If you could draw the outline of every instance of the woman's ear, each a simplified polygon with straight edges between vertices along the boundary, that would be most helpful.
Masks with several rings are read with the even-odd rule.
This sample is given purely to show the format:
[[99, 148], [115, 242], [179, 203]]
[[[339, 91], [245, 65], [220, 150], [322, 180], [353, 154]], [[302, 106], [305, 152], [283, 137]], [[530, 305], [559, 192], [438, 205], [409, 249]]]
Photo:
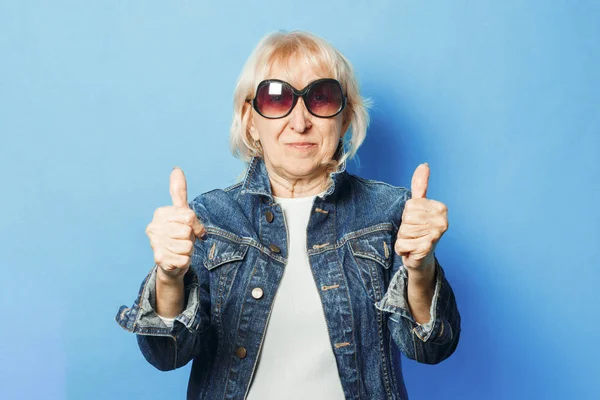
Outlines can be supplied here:
[[342, 126], [342, 137], [344, 136], [349, 128], [351, 121], [351, 115], [350, 111], [343, 113]]
[[258, 134], [256, 130], [252, 116], [252, 108], [249, 103], [245, 103], [243, 107], [242, 116], [243, 124], [246, 128], [246, 132], [249, 133], [253, 140], [259, 140]]

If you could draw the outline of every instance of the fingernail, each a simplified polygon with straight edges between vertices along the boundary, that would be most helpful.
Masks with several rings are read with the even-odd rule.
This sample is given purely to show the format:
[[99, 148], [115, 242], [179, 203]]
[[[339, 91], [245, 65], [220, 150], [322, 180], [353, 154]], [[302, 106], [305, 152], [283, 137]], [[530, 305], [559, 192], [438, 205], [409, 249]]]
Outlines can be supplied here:
[[423, 163], [428, 166], [429, 166], [428, 162]]
[[173, 166], [173, 170], [177, 168], [178, 168], [182, 169], [178, 166]]
[[201, 235], [200, 239], [204, 241], [207, 240], [208, 236], [206, 231]]

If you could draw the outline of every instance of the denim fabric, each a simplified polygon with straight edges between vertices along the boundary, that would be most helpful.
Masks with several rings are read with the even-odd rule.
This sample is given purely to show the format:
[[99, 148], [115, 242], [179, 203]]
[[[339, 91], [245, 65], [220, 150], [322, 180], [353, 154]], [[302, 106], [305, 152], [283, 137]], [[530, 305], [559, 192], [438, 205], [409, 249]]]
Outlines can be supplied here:
[[[268, 174], [263, 160], [255, 157], [248, 166], [244, 181], [223, 190], [212, 190], [197, 197], [189, 204], [208, 231], [207, 241], [196, 240], [191, 267], [185, 277], [186, 308], [175, 320], [173, 327], [168, 328], [155, 312], [155, 293], [156, 265], [148, 274], [132, 307], [121, 307], [115, 319], [121, 327], [136, 334], [139, 346], [146, 360], [160, 370], [172, 370], [193, 361], [188, 388], [188, 399], [244, 399], [250, 389], [274, 299], [285, 268], [288, 251], [287, 229], [282, 209], [273, 200]], [[407, 271], [393, 249], [405, 202], [412, 196], [409, 190], [349, 174], [344, 164], [332, 175], [333, 183], [323, 195], [315, 198], [307, 229], [307, 250], [312, 272], [322, 303], [331, 344], [346, 399], [408, 399], [401, 371], [401, 353], [421, 363], [436, 364], [450, 356], [457, 346], [460, 333], [460, 317], [453, 292], [436, 257], [436, 286], [428, 323], [420, 325], [413, 319], [407, 301]], [[258, 299], [252, 296], [253, 288], [261, 288], [264, 294]], [[269, 223], [265, 217], [268, 210], [275, 218]]]

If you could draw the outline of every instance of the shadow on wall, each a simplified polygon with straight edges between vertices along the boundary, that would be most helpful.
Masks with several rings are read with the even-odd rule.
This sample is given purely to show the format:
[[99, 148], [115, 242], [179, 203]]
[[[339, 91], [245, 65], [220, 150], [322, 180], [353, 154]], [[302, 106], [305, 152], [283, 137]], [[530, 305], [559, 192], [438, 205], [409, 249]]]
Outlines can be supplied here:
[[[557, 340], [550, 332], [540, 332], [539, 323], [548, 317], [551, 325], [556, 318], [544, 316], [551, 310], [537, 310], [532, 306], [531, 289], [528, 282], [513, 281], [514, 269], [527, 266], [505, 264], [510, 257], [510, 243], [495, 243], [481, 230], [486, 224], [469, 218], [469, 201], [462, 198], [460, 189], [441, 185], [443, 192], [456, 198], [435, 198], [445, 203], [461, 204], [461, 220], [454, 220], [449, 209], [450, 227], [438, 245], [436, 253], [456, 296], [462, 321], [460, 342], [456, 351], [449, 359], [435, 366], [420, 364], [404, 358], [404, 374], [410, 398], [487, 398], [537, 398], [542, 393], [551, 393], [559, 398], [570, 397], [565, 383], [574, 380], [577, 376], [566, 376], [558, 372], [569, 362], [566, 354], [556, 354]], [[410, 188], [412, 174], [419, 163], [435, 157], [444, 157], [445, 162], [464, 163], [457, 155], [446, 155], [433, 141], [436, 135], [428, 131], [433, 124], [427, 124], [427, 114], [415, 109], [409, 99], [405, 99], [385, 88], [372, 88], [368, 91], [374, 103], [371, 113], [371, 124], [365, 141], [359, 152], [359, 162], [349, 162], [349, 171], [366, 178], [383, 181], [393, 185]], [[455, 170], [468, 172], [468, 166], [458, 164]], [[523, 376], [517, 388], [513, 383], [515, 376]], [[544, 368], [540, 368], [539, 362], [544, 362]], [[471, 187], [471, 191], [480, 189]]]
[[[492, 349], [489, 341], [491, 330], [495, 328], [484, 321], [487, 307], [482, 301], [482, 285], [478, 285], [470, 271], [486, 260], [475, 260], [464, 239], [460, 237], [459, 228], [453, 230], [452, 226], [460, 226], [460, 221], [452, 221], [451, 226], [438, 246], [436, 253], [456, 296], [462, 322], [461, 338], [457, 350], [449, 359], [435, 366], [420, 364], [403, 357], [404, 374], [409, 394], [415, 398], [448, 398], [448, 385], [457, 393], [489, 392], [498, 383], [494, 368], [497, 363], [494, 359], [497, 350]], [[397, 186], [410, 188], [412, 175], [418, 164], [428, 159], [427, 140], [418, 122], [418, 117], [410, 113], [410, 107], [404, 107], [405, 100], [384, 90], [370, 90], [374, 104], [370, 112], [371, 122], [366, 139], [359, 151], [359, 163], [351, 162], [350, 171], [366, 178], [382, 181]]]
[[403, 107], [401, 99], [383, 90], [377, 91], [370, 90], [373, 105], [370, 111], [371, 120], [367, 135], [357, 155], [350, 164], [350, 170], [366, 178], [380, 180], [398, 186], [410, 187], [410, 179], [419, 162], [418, 157], [423, 151], [418, 128]]

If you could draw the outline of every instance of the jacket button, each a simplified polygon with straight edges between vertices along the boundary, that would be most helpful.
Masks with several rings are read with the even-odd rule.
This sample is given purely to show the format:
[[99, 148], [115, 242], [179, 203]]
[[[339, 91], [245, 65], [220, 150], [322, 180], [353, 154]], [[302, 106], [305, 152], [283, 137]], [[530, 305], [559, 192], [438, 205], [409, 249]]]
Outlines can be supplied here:
[[271, 211], [267, 211], [265, 214], [266, 220], [269, 224], [270, 223], [274, 220], [274, 216], [272, 212]]
[[236, 351], [236, 356], [237, 354], [238, 358], [242, 359], [246, 357], [247, 353], [246, 349], [243, 347], [238, 347]]
[[256, 299], [258, 299], [262, 298], [263, 294], [263, 290], [259, 287], [257, 287], [252, 290], [252, 297]]
[[269, 247], [272, 252], [276, 253], [280, 253], [281, 251], [279, 247], [274, 244], [271, 244]]

